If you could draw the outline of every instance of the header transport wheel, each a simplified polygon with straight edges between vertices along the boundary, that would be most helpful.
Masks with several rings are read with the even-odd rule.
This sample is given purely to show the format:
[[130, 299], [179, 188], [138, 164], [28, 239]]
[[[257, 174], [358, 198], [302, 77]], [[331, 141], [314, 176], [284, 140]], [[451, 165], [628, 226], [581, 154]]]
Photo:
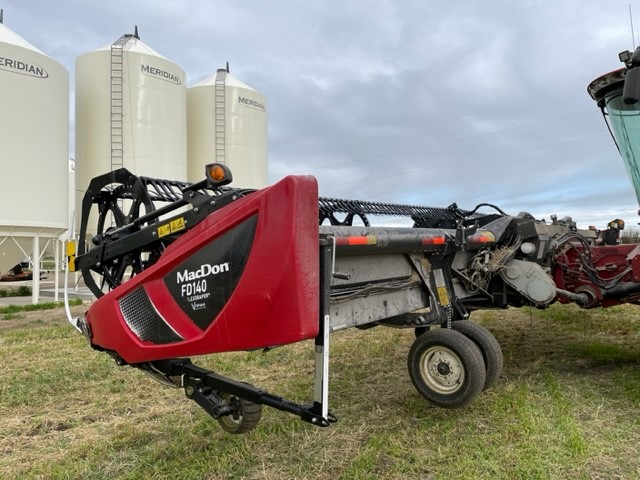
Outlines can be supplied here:
[[229, 433], [236, 434], [240, 434], [245, 433], [255, 428], [258, 424], [261, 418], [262, 409], [262, 405], [254, 403], [242, 398], [224, 392], [221, 397], [230, 407], [233, 412], [228, 415], [222, 416], [218, 418], [218, 422], [222, 429]]
[[481, 325], [468, 320], [460, 320], [458, 321], [453, 321], [451, 325], [452, 329], [461, 333], [471, 340], [477, 345], [481, 352], [485, 363], [486, 371], [486, 378], [483, 390], [485, 390], [494, 384], [501, 375], [503, 368], [503, 355], [499, 343], [490, 331]]
[[419, 393], [434, 405], [445, 408], [459, 408], [468, 404], [482, 391], [486, 378], [486, 370], [482, 354], [474, 342], [461, 333], [453, 330], [441, 328], [428, 331], [416, 338], [408, 353], [408, 367], [410, 378]]

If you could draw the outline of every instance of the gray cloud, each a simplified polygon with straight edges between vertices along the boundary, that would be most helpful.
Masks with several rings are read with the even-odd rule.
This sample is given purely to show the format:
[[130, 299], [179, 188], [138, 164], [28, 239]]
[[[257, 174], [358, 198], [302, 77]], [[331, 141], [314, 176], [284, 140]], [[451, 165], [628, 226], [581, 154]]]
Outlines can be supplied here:
[[143, 41], [184, 68], [192, 84], [230, 61], [232, 73], [267, 96], [269, 115], [269, 181], [294, 173], [316, 175], [322, 195], [373, 200], [439, 205], [455, 202], [468, 209], [483, 201], [493, 203], [512, 213], [525, 210], [541, 216], [570, 214], [582, 224], [603, 223], [624, 213], [628, 224], [635, 224], [637, 204], [629, 180], [594, 102], [587, 96], [586, 85], [597, 76], [619, 67], [617, 52], [632, 48], [628, 17], [628, 0], [588, 4], [574, 0], [559, 3], [550, 0], [438, 3], [419, 1], [276, 1], [272, 2], [183, 0], [88, 2], [69, 0], [60, 2], [5, 0], [5, 25], [66, 66], [72, 75], [76, 56], [112, 42], [138, 24]]

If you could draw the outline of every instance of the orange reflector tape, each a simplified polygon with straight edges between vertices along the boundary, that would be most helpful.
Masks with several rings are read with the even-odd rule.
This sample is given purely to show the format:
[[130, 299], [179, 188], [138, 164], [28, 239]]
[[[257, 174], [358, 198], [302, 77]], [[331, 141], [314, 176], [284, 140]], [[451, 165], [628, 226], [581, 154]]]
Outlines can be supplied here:
[[490, 231], [481, 231], [474, 234], [468, 237], [467, 240], [470, 243], [492, 243], [496, 241], [496, 238], [494, 233]]
[[336, 238], [336, 245], [353, 245], [351, 246], [360, 245], [373, 245], [377, 244], [377, 236], [373, 235], [366, 236], [358, 236], [340, 237]]
[[443, 236], [429, 236], [431, 237], [426, 237], [421, 240], [421, 244], [424, 245], [442, 245], [446, 243], [446, 238]]

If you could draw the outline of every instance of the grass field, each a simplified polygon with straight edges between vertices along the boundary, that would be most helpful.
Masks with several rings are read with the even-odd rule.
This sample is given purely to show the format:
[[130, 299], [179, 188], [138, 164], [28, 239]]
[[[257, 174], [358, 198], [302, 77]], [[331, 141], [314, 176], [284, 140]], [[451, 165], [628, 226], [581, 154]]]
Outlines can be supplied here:
[[[506, 367], [500, 380], [464, 410], [444, 410], [429, 406], [413, 388], [406, 369], [406, 355], [413, 340], [413, 331], [378, 328], [366, 331], [352, 329], [332, 335], [330, 408], [340, 420], [326, 430], [306, 424], [293, 416], [265, 407], [260, 425], [247, 435], [228, 435], [180, 390], [163, 387], [131, 367], [117, 367], [107, 355], [90, 350], [81, 336], [65, 323], [62, 310], [0, 313], [0, 479], [60, 478], [103, 479], [337, 479], [631, 479], [640, 478], [640, 310], [634, 306], [588, 311], [557, 305], [545, 311], [531, 309], [475, 312], [472, 319], [487, 326], [501, 343]], [[312, 399], [313, 346], [306, 342], [269, 351], [218, 355], [199, 359], [198, 363], [301, 403]], [[77, 314], [86, 307], [75, 306]]]

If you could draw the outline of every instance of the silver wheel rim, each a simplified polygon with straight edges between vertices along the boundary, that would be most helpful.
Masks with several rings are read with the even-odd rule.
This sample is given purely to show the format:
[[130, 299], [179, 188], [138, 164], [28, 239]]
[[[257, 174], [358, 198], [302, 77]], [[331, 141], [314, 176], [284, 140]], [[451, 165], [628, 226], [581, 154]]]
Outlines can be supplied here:
[[[241, 408], [240, 411], [236, 412], [236, 417], [232, 414], [223, 416], [219, 418], [220, 423], [222, 423], [229, 427], [230, 429], [234, 429], [238, 428], [241, 424], [243, 419], [243, 413]], [[228, 402], [231, 398], [231, 395], [225, 394], [221, 397]]]
[[443, 346], [434, 346], [429, 348], [421, 355], [419, 363], [420, 373], [427, 386], [433, 391], [439, 394], [452, 394], [459, 390], [463, 385], [465, 378], [465, 370], [459, 356], [450, 349]]
[[220, 422], [227, 426], [231, 429], [234, 429], [240, 426], [241, 423], [243, 418], [241, 414], [237, 420], [230, 415], [227, 415], [219, 418]]

